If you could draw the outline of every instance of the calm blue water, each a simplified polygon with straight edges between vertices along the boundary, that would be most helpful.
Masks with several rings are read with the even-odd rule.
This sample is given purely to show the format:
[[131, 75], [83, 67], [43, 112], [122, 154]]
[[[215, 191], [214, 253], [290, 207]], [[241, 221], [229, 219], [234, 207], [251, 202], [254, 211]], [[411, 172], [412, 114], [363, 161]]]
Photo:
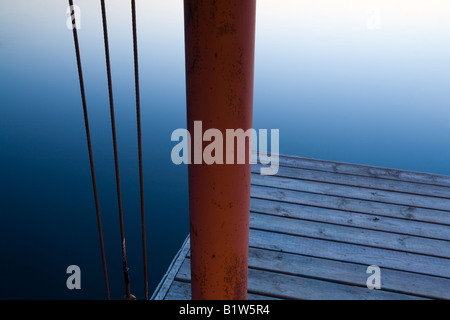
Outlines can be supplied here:
[[[450, 4], [446, 1], [290, 1], [258, 0], [254, 128], [280, 128], [280, 152], [302, 156], [445, 174], [450, 174], [450, 41]], [[104, 291], [96, 222], [72, 34], [66, 27], [66, 0], [3, 0], [0, 7], [0, 298], [81, 299], [104, 299]], [[143, 147], [149, 256], [150, 292], [155, 288], [188, 232], [187, 167], [172, 165], [170, 158], [172, 130], [185, 126], [183, 17], [181, 0], [157, 0], [145, 2], [137, 0], [143, 130]], [[81, 0], [75, 2], [81, 9], [80, 43], [106, 247], [112, 298], [122, 298], [124, 293], [108, 97], [99, 1]], [[119, 155], [132, 292], [139, 298], [143, 298], [139, 194], [130, 7], [129, 1], [108, 0], [107, 5]], [[66, 287], [66, 267], [72, 264], [80, 265], [82, 273], [82, 290], [69, 291]]]

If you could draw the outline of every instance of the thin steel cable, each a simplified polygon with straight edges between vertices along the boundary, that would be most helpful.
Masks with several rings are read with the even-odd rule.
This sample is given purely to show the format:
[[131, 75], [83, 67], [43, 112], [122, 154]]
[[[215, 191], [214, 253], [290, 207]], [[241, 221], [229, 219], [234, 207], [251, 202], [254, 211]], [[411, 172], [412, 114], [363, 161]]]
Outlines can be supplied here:
[[148, 300], [148, 283], [147, 264], [146, 241], [145, 220], [144, 197], [143, 165], [142, 156], [141, 122], [140, 104], [139, 81], [138, 53], [137, 40], [137, 32], [136, 13], [135, 0], [131, 0], [132, 16], [133, 38], [134, 63], [135, 79], [136, 104], [137, 126], [138, 147], [139, 165], [140, 189], [141, 215], [142, 238], [144, 278], [145, 300]]
[[124, 232], [123, 214], [120, 181], [118, 157], [117, 146], [115, 122], [113, 95], [111, 77], [110, 59], [106, 16], [105, 1], [101, 0], [102, 19], [103, 25], [104, 39], [105, 53], [107, 72], [108, 85], [110, 108], [111, 123], [113, 143], [114, 153], [115, 167], [116, 183], [118, 202], [119, 213], [120, 223], [120, 228], [122, 247], [123, 268], [126, 294], [126, 299], [131, 299], [133, 298], [130, 292], [130, 285], [127, 262], [126, 253], [125, 237]]
[[104, 278], [106, 290], [107, 299], [110, 300], [109, 282], [108, 279], [106, 262], [104, 245], [99, 204], [96, 180], [92, 148], [91, 141], [89, 124], [85, 94], [84, 83], [81, 62], [78, 38], [75, 17], [74, 9], [72, 0], [69, 0], [69, 4], [71, 12], [71, 16], [73, 33], [78, 71], [80, 87], [83, 109], [85, 125], [85, 129], [89, 154], [92, 183], [94, 194], [98, 228], [98, 232], [100, 240], [100, 244], [103, 268]]

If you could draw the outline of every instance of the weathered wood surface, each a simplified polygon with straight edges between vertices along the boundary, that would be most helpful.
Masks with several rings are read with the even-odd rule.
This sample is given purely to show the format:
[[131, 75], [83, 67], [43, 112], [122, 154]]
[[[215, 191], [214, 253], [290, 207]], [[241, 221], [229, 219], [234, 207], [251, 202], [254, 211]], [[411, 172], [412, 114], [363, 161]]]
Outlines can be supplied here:
[[[252, 165], [252, 176], [249, 255], [249, 299], [450, 299], [450, 177], [447, 176], [285, 156], [279, 158], [280, 168], [277, 176], [259, 176], [260, 165]], [[190, 260], [189, 243], [187, 239], [155, 293], [153, 299], [190, 299]], [[366, 271], [371, 264], [381, 267], [381, 290], [371, 290], [366, 287], [368, 275]]]
[[[320, 171], [354, 175], [358, 176], [378, 178], [399, 181], [407, 181], [417, 183], [439, 186], [450, 187], [450, 176], [402, 170], [346, 163], [313, 159], [305, 158], [289, 155], [280, 155], [278, 163], [279, 163], [280, 167], [288, 167], [310, 169]], [[259, 155], [259, 159], [264, 158], [266, 157]]]

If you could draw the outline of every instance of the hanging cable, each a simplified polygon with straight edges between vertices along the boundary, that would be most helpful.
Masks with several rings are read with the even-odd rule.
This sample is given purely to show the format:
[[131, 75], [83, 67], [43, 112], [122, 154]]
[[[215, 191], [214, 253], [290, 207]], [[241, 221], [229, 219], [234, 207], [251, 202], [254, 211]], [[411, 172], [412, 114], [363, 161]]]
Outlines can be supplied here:
[[87, 141], [90, 164], [92, 182], [94, 194], [95, 203], [99, 237], [100, 239], [100, 243], [102, 260], [104, 277], [105, 285], [106, 289], [107, 299], [110, 300], [109, 284], [108, 279], [104, 245], [100, 214], [96, 180], [94, 167], [94, 163], [91, 142], [89, 123], [87, 109], [84, 86], [84, 82], [83, 77], [78, 39], [73, 1], [69, 0], [69, 4], [71, 12], [72, 28], [75, 47], [78, 71], [80, 87], [83, 109], [85, 125], [85, 129]]
[[136, 9], [135, 4], [135, 0], [131, 0], [132, 16], [133, 38], [134, 63], [135, 79], [136, 104], [137, 126], [138, 147], [139, 165], [140, 191], [141, 213], [142, 241], [143, 255], [144, 277], [145, 300], [148, 300], [148, 282], [147, 265], [146, 242], [145, 220], [144, 197], [143, 167], [142, 158], [142, 150], [141, 127], [140, 101], [139, 84], [138, 52], [137, 42]]
[[121, 241], [123, 264], [124, 277], [126, 294], [126, 299], [128, 300], [136, 298], [130, 293], [130, 285], [127, 262], [126, 253], [125, 237], [124, 232], [123, 214], [121, 194], [120, 181], [118, 157], [117, 146], [115, 122], [114, 108], [112, 87], [111, 76], [110, 61], [109, 50], [107, 26], [105, 3], [105, 1], [101, 0], [102, 20], [103, 24], [104, 40], [106, 64], [107, 70], [108, 88], [109, 94], [110, 110], [112, 133], [114, 153], [115, 167], [116, 183], [118, 202], [120, 225]]

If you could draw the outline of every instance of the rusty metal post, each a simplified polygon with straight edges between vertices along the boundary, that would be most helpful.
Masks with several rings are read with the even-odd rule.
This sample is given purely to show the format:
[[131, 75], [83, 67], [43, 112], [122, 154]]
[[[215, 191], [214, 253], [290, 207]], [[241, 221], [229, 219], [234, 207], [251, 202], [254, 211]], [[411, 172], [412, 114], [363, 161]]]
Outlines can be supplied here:
[[[225, 145], [226, 129], [242, 129], [246, 131], [252, 127], [254, 62], [256, 0], [184, 0], [187, 100], [187, 126], [190, 133], [194, 135], [194, 121], [202, 121], [203, 132], [211, 128], [219, 129], [223, 136], [224, 151], [223, 164], [194, 163], [199, 158], [191, 151], [192, 162], [189, 166], [189, 193], [192, 293], [192, 299], [247, 299], [248, 249], [250, 190], [250, 162], [248, 152], [245, 164], [226, 164]], [[192, 136], [192, 151], [200, 139]], [[203, 142], [201, 151], [209, 142]]]

